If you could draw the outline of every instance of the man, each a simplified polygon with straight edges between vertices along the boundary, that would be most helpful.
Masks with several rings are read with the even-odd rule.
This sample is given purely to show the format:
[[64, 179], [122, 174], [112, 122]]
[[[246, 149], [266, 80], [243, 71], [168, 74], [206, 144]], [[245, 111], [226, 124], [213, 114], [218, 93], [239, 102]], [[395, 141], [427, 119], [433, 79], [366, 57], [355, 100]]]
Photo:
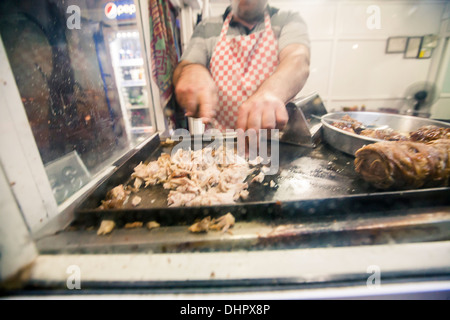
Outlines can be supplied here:
[[284, 105], [299, 93], [305, 84], [309, 74], [310, 49], [306, 25], [298, 14], [281, 12], [267, 5], [268, 0], [231, 0], [231, 5], [222, 17], [206, 20], [197, 26], [188, 47], [174, 73], [175, 91], [178, 103], [185, 109], [187, 116], [201, 118], [205, 124], [212, 123], [214, 127], [221, 130], [230, 129], [254, 130], [265, 129], [282, 129], [289, 119]]

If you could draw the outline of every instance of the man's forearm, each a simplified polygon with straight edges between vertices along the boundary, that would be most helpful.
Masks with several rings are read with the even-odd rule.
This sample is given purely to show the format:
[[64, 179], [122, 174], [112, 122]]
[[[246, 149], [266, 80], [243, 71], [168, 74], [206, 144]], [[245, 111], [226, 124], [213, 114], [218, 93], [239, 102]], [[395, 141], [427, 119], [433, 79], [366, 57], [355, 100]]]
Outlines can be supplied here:
[[173, 84], [176, 86], [180, 78], [181, 74], [185, 66], [192, 64], [190, 62], [183, 60], [177, 66], [174, 71], [172, 81], [173, 79]]
[[310, 56], [309, 49], [303, 45], [290, 45], [283, 50], [280, 54], [280, 63], [274, 73], [267, 79], [263, 83], [257, 91], [256, 94], [260, 94], [269, 93], [274, 95], [286, 103], [297, 95], [305, 85], [309, 75]]
[[173, 81], [175, 88], [176, 99], [180, 106], [184, 108], [187, 116], [192, 117], [202, 118], [206, 123], [210, 121], [214, 115], [215, 110], [214, 109], [218, 99], [216, 86], [208, 69], [200, 64], [191, 63], [187, 61], [182, 61], [177, 67], [174, 72]]
[[193, 68], [197, 70], [194, 72], [200, 72], [204, 75], [210, 77], [211, 77], [209, 70], [203, 65], [202, 64], [194, 63], [184, 60], [182, 60], [178, 65], [174, 71], [172, 79], [173, 81], [174, 86], [176, 86], [185, 68]]

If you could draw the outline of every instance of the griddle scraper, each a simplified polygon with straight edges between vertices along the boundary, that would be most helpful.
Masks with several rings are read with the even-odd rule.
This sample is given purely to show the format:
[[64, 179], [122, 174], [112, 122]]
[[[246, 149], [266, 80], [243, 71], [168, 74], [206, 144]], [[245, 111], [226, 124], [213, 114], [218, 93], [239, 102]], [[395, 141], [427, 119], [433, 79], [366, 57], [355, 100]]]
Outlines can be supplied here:
[[327, 114], [327, 111], [319, 94], [313, 92], [313, 94], [295, 99], [286, 104], [289, 117], [288, 123], [282, 132], [280, 132], [280, 142], [315, 148], [321, 140], [321, 130], [322, 126], [321, 121], [316, 118]]

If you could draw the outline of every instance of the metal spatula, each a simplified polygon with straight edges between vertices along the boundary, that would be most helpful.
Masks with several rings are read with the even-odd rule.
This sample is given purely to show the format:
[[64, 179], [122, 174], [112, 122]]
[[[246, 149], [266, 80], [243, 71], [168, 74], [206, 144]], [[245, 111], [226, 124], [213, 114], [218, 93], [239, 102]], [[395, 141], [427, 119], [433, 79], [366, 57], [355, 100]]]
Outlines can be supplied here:
[[328, 113], [319, 94], [313, 92], [313, 94], [293, 100], [286, 105], [289, 116], [289, 121], [285, 128], [280, 134], [280, 142], [309, 147], [316, 147], [320, 141], [321, 135], [321, 129], [322, 125], [320, 119], [316, 118]]

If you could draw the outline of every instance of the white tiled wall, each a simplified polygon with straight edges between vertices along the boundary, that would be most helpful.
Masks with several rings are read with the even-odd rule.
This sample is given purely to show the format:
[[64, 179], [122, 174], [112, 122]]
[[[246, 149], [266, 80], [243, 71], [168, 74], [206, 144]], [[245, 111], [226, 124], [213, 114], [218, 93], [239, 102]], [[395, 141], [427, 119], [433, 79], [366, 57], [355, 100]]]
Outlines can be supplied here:
[[355, 99], [372, 98], [389, 98], [401, 96], [409, 85], [416, 80], [425, 80], [427, 76], [430, 64], [430, 60], [403, 59], [403, 56], [398, 54], [388, 55], [385, 54], [386, 40], [341, 40], [337, 42], [334, 52], [336, 56], [336, 61], [334, 68], [332, 87], [330, 91], [333, 99], [339, 99], [351, 97]]
[[[311, 39], [311, 74], [307, 84], [300, 95], [316, 91], [323, 97], [327, 104], [328, 111], [339, 110], [344, 106], [364, 105], [369, 109], [376, 110], [380, 108], [400, 108], [407, 88], [413, 83], [426, 80], [434, 75], [430, 71], [432, 64], [437, 62], [432, 59], [420, 60], [404, 59], [402, 54], [385, 54], [387, 39], [391, 36], [418, 36], [440, 33], [446, 7], [448, 1], [442, 0], [397, 0], [360, 1], [326, 0], [307, 1], [297, 0], [269, 0], [269, 4], [280, 9], [298, 11], [307, 23]], [[231, 1], [228, 0], [211, 0], [212, 15], [222, 14]], [[367, 23], [378, 21], [371, 18], [377, 9], [380, 14], [379, 25]]]

